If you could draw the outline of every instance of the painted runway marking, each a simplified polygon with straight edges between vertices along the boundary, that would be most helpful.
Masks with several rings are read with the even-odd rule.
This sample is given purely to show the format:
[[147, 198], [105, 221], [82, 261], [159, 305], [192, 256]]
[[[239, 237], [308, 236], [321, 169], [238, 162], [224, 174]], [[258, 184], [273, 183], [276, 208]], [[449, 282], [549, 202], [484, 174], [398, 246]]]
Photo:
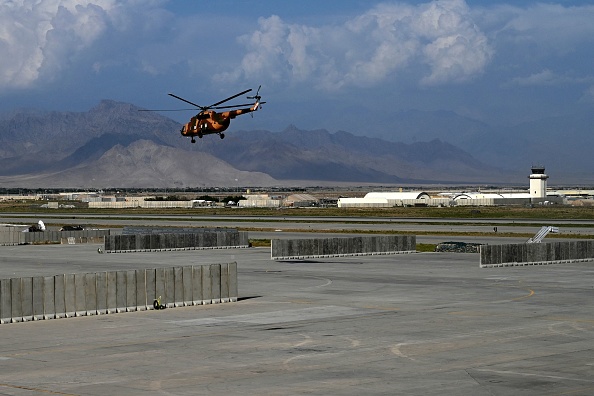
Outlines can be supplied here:
[[344, 316], [362, 315], [379, 312], [378, 311], [366, 309], [335, 306], [323, 306], [321, 307], [316, 307], [287, 310], [231, 316], [216, 318], [205, 318], [175, 321], [170, 322], [178, 325], [185, 326], [216, 325], [222, 325], [235, 322], [240, 323], [261, 324], [265, 325], [292, 322], [297, 321], [327, 319]]
[[558, 380], [566, 380], [583, 382], [594, 383], [594, 380], [577, 378], [573, 378], [561, 376], [545, 375], [540, 374], [526, 373], [510, 371], [499, 370], [483, 369], [472, 369], [480, 372], [489, 372], [499, 374], [506, 374], [527, 377], [537, 377], [553, 379]]
[[527, 295], [512, 299], [511, 301], [516, 301], [521, 300], [523, 299], [532, 297], [535, 293], [533, 290], [529, 289], [526, 290], [529, 290], [529, 294]]
[[76, 394], [64, 393], [65, 392], [47, 390], [45, 389], [29, 387], [25, 386], [13, 385], [4, 383], [0, 383], [0, 387], [4, 387], [9, 388], [35, 392], [42, 393], [71, 396], [76, 396]]
[[398, 344], [397, 344], [391, 348], [391, 352], [395, 355], [400, 357], [408, 359], [412, 361], [416, 361], [417, 360], [405, 354], [401, 351], [401, 347], [404, 346], [409, 345], [409, 343], [400, 343]]

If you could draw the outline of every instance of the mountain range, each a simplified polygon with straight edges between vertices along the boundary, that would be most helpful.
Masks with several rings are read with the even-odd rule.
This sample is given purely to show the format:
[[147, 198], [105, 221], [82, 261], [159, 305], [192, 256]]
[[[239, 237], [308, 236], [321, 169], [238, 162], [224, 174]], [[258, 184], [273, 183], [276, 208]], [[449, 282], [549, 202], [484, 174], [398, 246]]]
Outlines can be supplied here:
[[[451, 183], [484, 184], [511, 183], [527, 184], [526, 178], [531, 164], [524, 151], [535, 150], [539, 155], [563, 151], [563, 145], [555, 144], [549, 152], [546, 145], [533, 143], [532, 134], [540, 128], [538, 123], [522, 126], [528, 132], [522, 135], [511, 132], [497, 134], [487, 125], [449, 113], [403, 112], [394, 123], [395, 136], [404, 136], [409, 142], [390, 141], [395, 137], [373, 138], [342, 131], [331, 133], [326, 130], [305, 131], [291, 125], [279, 132], [263, 131], [235, 131], [232, 124], [224, 139], [208, 135], [193, 144], [179, 134], [180, 124], [157, 113], [142, 112], [134, 105], [105, 100], [87, 112], [78, 113], [68, 112], [15, 111], [0, 118], [0, 187], [45, 188], [91, 188], [130, 187], [163, 188], [257, 186], [289, 186], [347, 184], [378, 184], [393, 185]], [[574, 152], [584, 148], [569, 139], [564, 144]], [[588, 157], [585, 169], [592, 169], [592, 158]], [[566, 165], [567, 160], [552, 163]]]
[[420, 141], [427, 141], [438, 138], [472, 154], [477, 159], [487, 164], [516, 174], [520, 173], [526, 176], [532, 165], [545, 166], [552, 182], [560, 184], [579, 184], [590, 185], [594, 183], [594, 157], [591, 153], [594, 146], [594, 111], [577, 111], [573, 114], [555, 115], [511, 125], [491, 125], [448, 111], [425, 111], [411, 110], [393, 113], [391, 125], [392, 131], [388, 134], [379, 133], [374, 136], [388, 140], [397, 139], [405, 143]]

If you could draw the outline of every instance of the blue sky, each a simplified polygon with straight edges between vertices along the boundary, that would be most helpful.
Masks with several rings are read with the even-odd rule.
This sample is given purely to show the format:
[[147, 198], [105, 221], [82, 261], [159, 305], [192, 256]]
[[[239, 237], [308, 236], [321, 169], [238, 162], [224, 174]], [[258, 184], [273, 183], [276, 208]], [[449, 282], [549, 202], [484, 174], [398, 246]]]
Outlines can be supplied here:
[[[505, 125], [544, 117], [594, 109], [594, 6], [591, 1], [468, 0], [404, 1], [343, 0], [335, 1], [127, 0], [36, 0], [1, 0], [0, 5], [0, 112], [21, 108], [68, 111], [87, 111], [103, 99], [112, 99], [147, 108], [172, 109], [187, 106], [166, 95], [169, 91], [205, 106], [247, 88], [262, 86], [261, 94], [267, 102], [261, 114], [237, 119], [232, 128], [280, 130], [291, 124], [303, 129], [345, 130], [362, 136], [375, 129], [389, 130], [392, 113], [409, 110], [445, 110], [495, 125]], [[181, 122], [193, 113], [163, 113]]]

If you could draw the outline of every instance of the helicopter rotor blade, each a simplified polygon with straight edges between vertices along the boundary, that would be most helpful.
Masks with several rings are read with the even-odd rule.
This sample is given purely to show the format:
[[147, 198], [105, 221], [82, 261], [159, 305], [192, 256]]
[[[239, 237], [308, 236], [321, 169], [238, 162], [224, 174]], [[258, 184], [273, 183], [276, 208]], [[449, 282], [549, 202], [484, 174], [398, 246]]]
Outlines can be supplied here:
[[140, 109], [137, 111], [152, 112], [157, 112], [174, 111], [196, 111], [196, 109], [194, 108], [189, 108], [187, 109]]
[[246, 103], [244, 104], [233, 105], [223, 106], [219, 106], [211, 107], [209, 108], [216, 109], [224, 109], [242, 107], [253, 106], [253, 103]]
[[199, 105], [187, 100], [176, 95], [171, 93], [167, 94], [177, 99], [192, 105], [197, 107], [198, 108], [202, 110], [206, 109], [206, 107], [202, 106]]
[[246, 93], [251, 91], [253, 89], [249, 89], [244, 91], [227, 98], [204, 108], [205, 109], [209, 109], [219, 105], [223, 103], [233, 99]]
[[[212, 107], [212, 109], [226, 109], [230, 108], [247, 107], [253, 107], [255, 103], [243, 103], [245, 104], [232, 105], [226, 106], [222, 106]], [[258, 102], [259, 105], [265, 104], [267, 102]]]

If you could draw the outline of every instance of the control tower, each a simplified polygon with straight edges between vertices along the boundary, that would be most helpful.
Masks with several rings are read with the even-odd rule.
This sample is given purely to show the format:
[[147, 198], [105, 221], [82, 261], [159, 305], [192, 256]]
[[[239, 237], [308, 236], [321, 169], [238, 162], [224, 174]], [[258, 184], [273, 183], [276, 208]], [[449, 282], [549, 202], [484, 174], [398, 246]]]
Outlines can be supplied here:
[[531, 198], [546, 198], [547, 186], [547, 180], [549, 176], [545, 174], [545, 170], [544, 166], [532, 166], [532, 172], [529, 177], [530, 181], [530, 194]]

